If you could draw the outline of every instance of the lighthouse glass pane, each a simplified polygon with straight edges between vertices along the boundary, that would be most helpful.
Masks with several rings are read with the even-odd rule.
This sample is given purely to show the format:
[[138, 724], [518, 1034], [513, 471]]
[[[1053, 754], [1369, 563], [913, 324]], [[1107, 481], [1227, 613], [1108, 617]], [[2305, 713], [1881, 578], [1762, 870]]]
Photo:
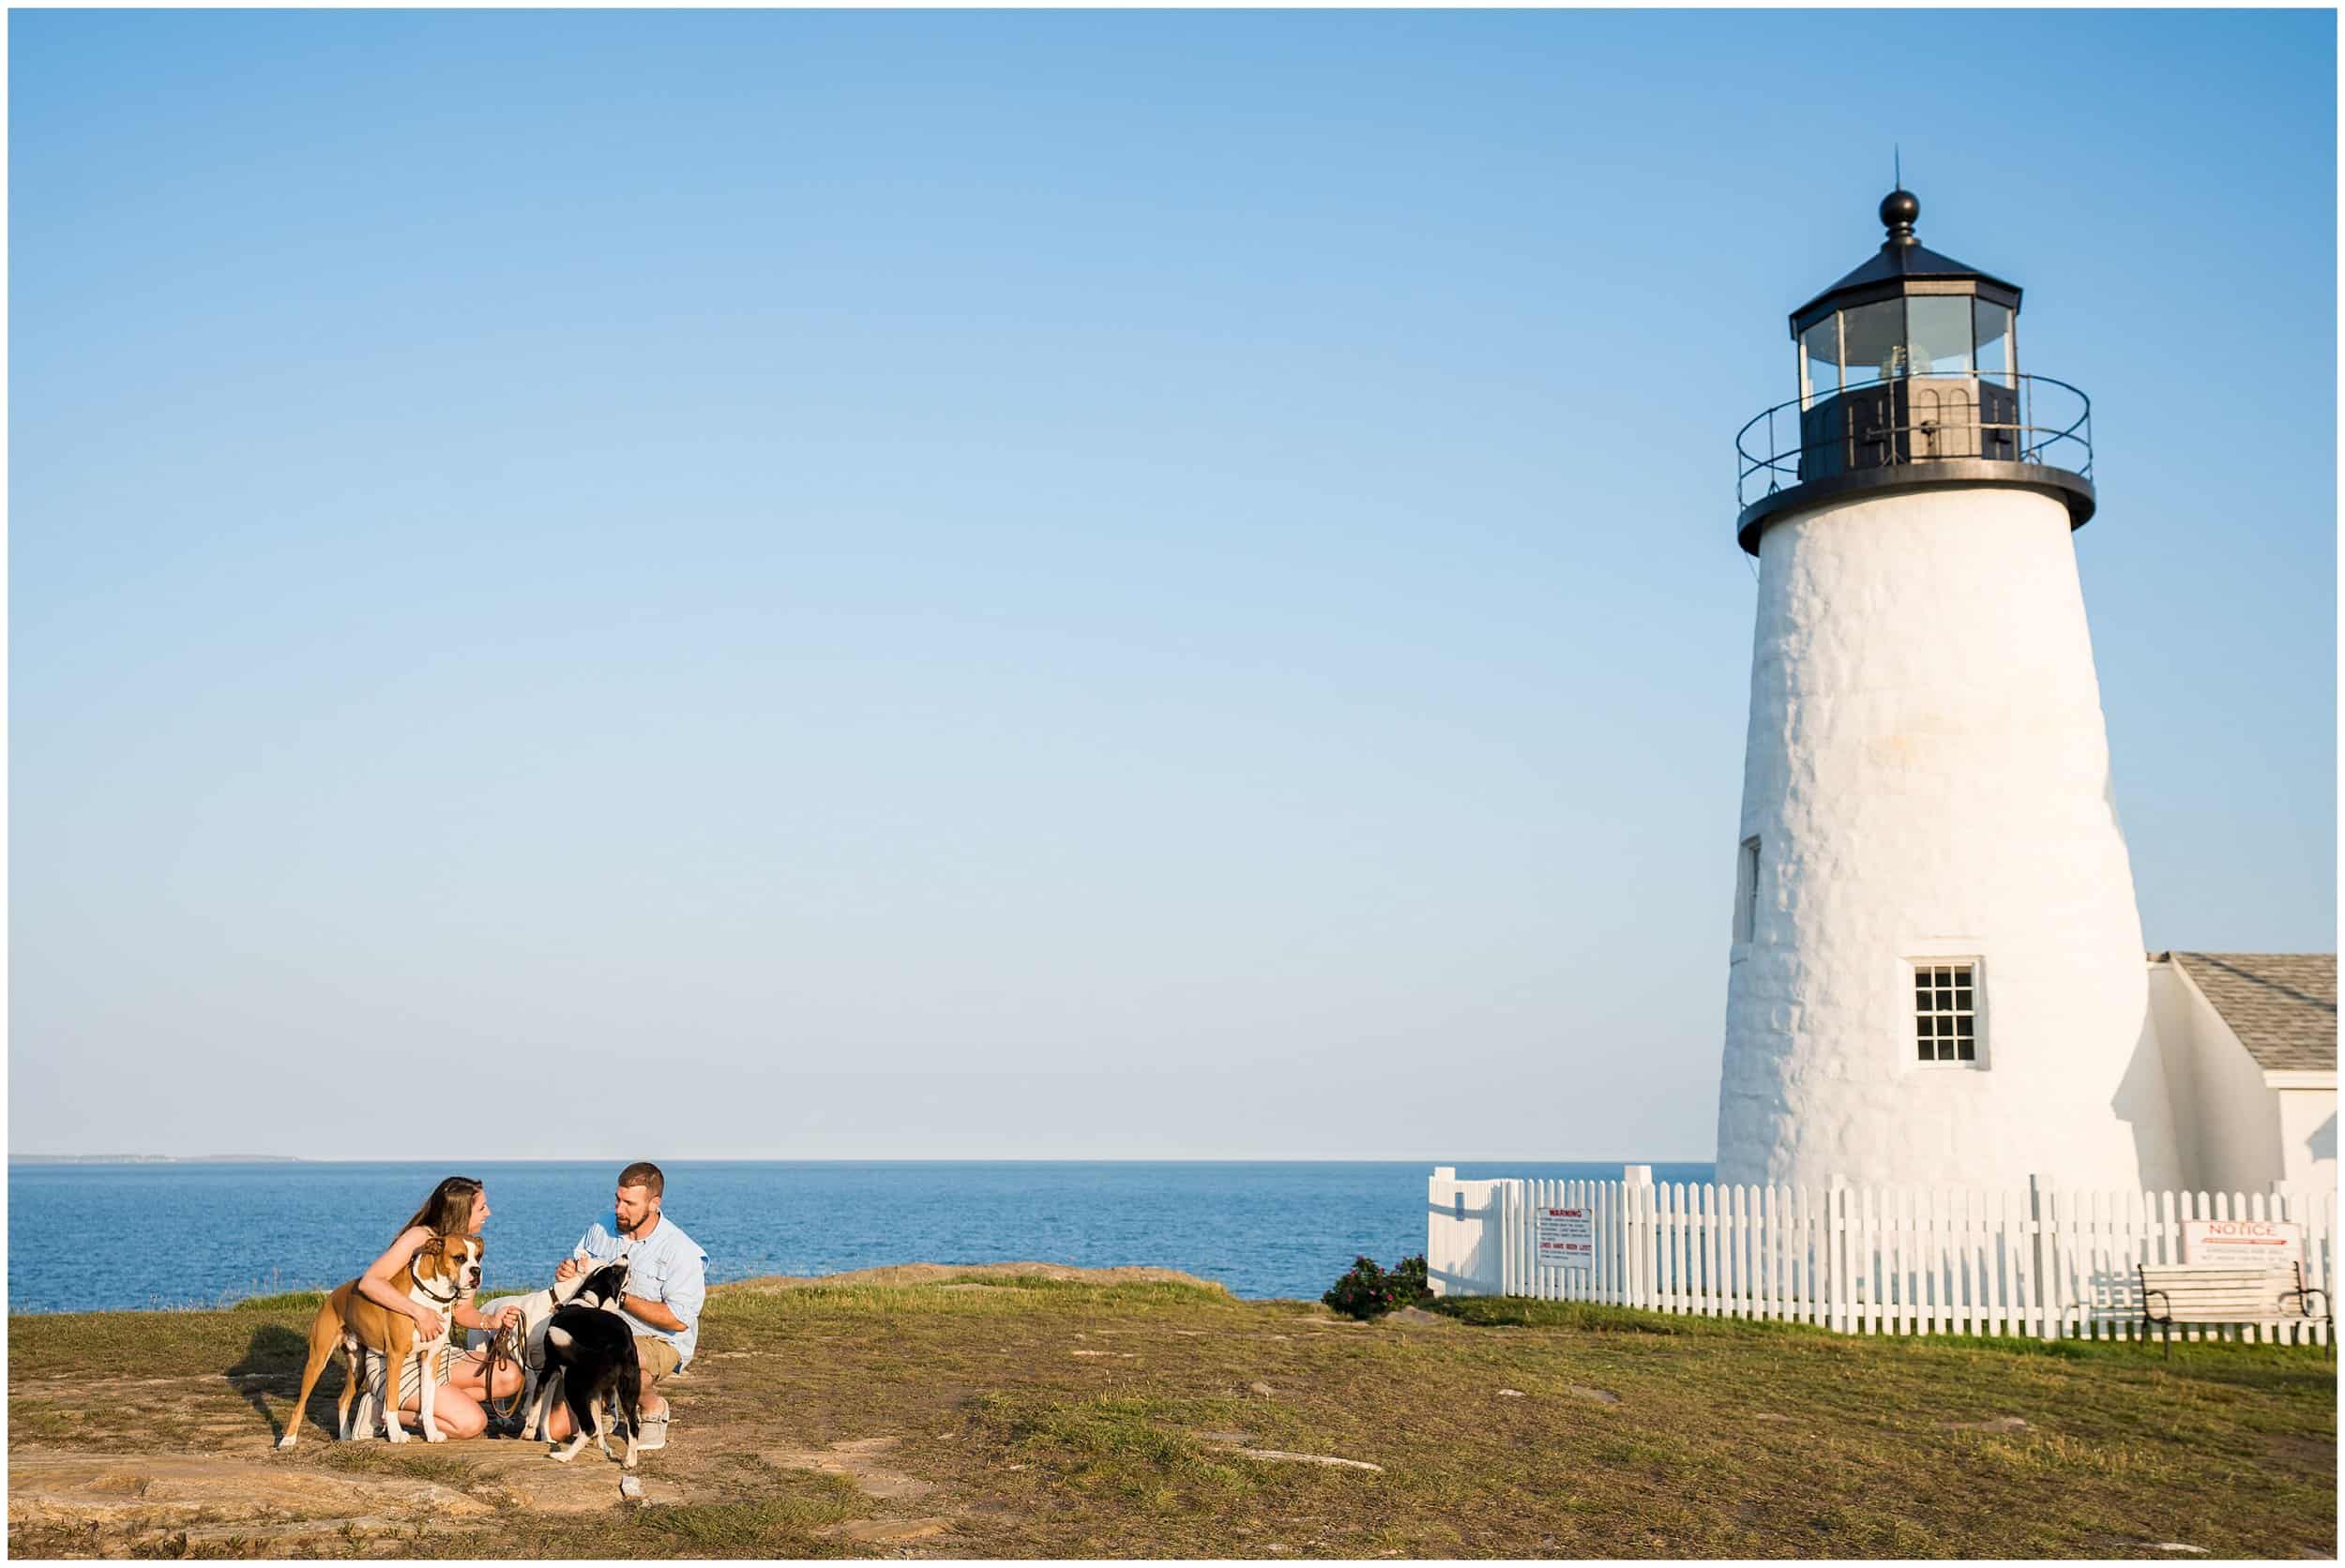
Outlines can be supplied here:
[[1802, 396], [1808, 402], [1836, 393], [1839, 387], [1838, 328], [1838, 317], [1828, 316], [1803, 334], [1801, 341]]
[[1978, 374], [1998, 384], [2008, 385], [2014, 369], [2011, 338], [2011, 311], [2006, 308], [1982, 300], [1974, 300], [1973, 310]]
[[1843, 385], [1850, 386], [1868, 384], [1902, 374], [1906, 354], [1903, 300], [1892, 300], [1859, 307], [1841, 312], [1844, 339]]
[[1972, 300], [1963, 296], [1922, 295], [1907, 300], [1909, 359], [1914, 374], [1968, 374], [1972, 369]]

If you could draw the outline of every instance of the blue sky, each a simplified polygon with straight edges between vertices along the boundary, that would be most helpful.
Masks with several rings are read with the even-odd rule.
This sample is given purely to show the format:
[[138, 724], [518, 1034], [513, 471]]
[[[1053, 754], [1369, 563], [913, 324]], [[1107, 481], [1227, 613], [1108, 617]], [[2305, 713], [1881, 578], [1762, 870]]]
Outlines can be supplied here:
[[1754, 587], [1732, 533], [1734, 429], [1795, 390], [1784, 314], [1871, 252], [1895, 141], [1931, 246], [2026, 286], [2022, 363], [2093, 394], [2101, 514], [2077, 539], [2147, 941], [2155, 947], [2333, 950], [2336, 848], [2336, 89], [2329, 13], [1004, 14], [18, 12], [10, 15], [10, 1147], [392, 1156], [1706, 1158], [1712, 1149]]

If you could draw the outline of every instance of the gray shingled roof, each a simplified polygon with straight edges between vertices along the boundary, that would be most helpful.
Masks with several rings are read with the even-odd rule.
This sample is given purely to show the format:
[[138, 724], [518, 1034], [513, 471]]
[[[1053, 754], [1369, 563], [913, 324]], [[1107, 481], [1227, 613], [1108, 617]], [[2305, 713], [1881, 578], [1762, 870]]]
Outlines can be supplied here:
[[2337, 1069], [2337, 972], [2335, 954], [2221, 954], [2174, 951], [2170, 957], [2181, 966], [2264, 1071]]

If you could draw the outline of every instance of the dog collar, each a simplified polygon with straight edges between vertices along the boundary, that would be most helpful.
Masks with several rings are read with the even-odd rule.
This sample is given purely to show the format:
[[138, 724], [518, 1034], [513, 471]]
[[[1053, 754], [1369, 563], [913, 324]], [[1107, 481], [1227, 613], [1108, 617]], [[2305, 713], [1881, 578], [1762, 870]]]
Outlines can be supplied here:
[[444, 1304], [453, 1302], [461, 1292], [461, 1286], [451, 1289], [447, 1295], [442, 1296], [432, 1291], [419, 1275], [416, 1280], [416, 1288], [435, 1302]]

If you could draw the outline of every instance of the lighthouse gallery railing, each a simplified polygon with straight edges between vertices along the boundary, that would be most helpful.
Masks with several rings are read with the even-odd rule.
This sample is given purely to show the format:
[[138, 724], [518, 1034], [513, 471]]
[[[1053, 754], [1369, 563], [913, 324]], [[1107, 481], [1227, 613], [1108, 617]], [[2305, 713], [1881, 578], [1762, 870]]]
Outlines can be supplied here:
[[[2052, 467], [2092, 478], [2091, 403], [2080, 388], [2047, 376], [1993, 371], [1954, 374], [1921, 372], [1787, 400], [1755, 415], [1736, 434], [1738, 508], [1811, 477], [1826, 459], [1840, 460], [1854, 446], [1867, 454], [1860, 463], [1832, 466], [1902, 467], [1958, 458], [2007, 456], [2007, 460]], [[1909, 388], [1965, 383], [2007, 390], [2016, 418], [1982, 418], [1983, 400], [1975, 400], [1968, 418], [1882, 417], [1878, 410], [1913, 400], [1880, 400], [1877, 394], [1900, 383]], [[1836, 402], [1851, 410], [1851, 418], [1826, 437], [1818, 439], [1810, 415]]]

